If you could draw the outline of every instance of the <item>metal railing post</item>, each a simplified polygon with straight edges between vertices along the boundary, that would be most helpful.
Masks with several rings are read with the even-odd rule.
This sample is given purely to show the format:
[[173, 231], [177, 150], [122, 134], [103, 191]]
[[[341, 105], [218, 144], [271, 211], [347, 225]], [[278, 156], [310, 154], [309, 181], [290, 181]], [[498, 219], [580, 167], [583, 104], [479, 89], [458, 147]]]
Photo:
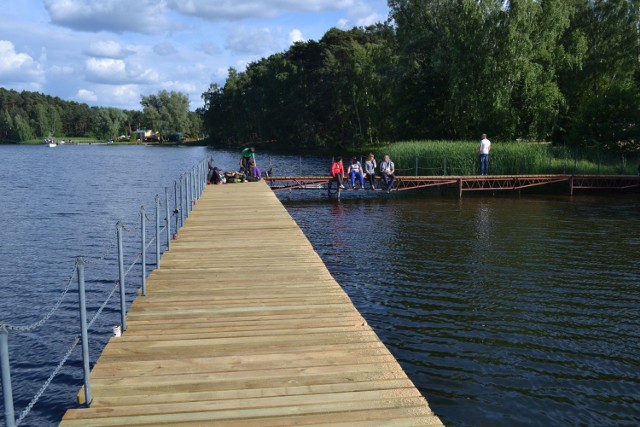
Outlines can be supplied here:
[[182, 227], [184, 223], [183, 195], [184, 179], [184, 173], [180, 178], [180, 210], [179, 215], [180, 213], [180, 227]]
[[171, 216], [170, 218], [169, 200], [168, 187], [165, 187], [165, 198], [166, 222], [167, 244], [167, 250], [170, 250], [171, 244], [171, 229], [170, 224]]
[[84, 259], [81, 257], [77, 257], [78, 288], [80, 316], [81, 336], [84, 380], [84, 389], [86, 406], [89, 407], [92, 401], [90, 378], [90, 364], [88, 344], [87, 322], [86, 307], [85, 285], [84, 268]]
[[119, 272], [120, 303], [121, 313], [121, 320], [122, 332], [126, 331], [126, 306], [125, 283], [124, 258], [122, 236], [123, 226], [120, 221], [117, 224], [118, 256]]
[[144, 207], [145, 206], [141, 206], [141, 260], [141, 279], [142, 295], [146, 297], [146, 213]]
[[419, 160], [417, 156], [415, 159], [415, 176], [418, 176], [419, 172]]
[[13, 402], [10, 368], [8, 345], [8, 332], [5, 327], [0, 327], [0, 362], [4, 407], [6, 427], [15, 427], [15, 418]]
[[444, 157], [443, 162], [443, 175], [446, 176], [447, 174], [447, 159], [448, 158]]
[[156, 231], [155, 235], [156, 241], [156, 268], [160, 268], [160, 196], [156, 194], [155, 198], [156, 206]]

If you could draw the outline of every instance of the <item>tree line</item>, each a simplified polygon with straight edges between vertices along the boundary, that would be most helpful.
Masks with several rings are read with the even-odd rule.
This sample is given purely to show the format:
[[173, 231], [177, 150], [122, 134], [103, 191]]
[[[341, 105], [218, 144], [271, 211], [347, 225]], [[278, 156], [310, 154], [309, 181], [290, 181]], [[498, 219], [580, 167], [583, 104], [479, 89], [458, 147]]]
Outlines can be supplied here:
[[202, 133], [202, 125], [201, 114], [189, 111], [189, 100], [187, 95], [177, 92], [162, 91], [156, 94], [141, 97], [142, 111], [126, 110], [110, 107], [91, 107], [87, 104], [69, 101], [35, 92], [24, 91], [20, 92], [0, 88], [0, 142], [23, 142], [44, 138], [50, 135], [105, 140], [123, 135], [135, 140], [135, 130], [148, 129], [159, 132], [163, 139], [167, 139], [171, 134], [179, 133], [199, 138]]
[[297, 42], [289, 49], [249, 64], [243, 73], [232, 68], [224, 85], [212, 84], [204, 94], [204, 126], [214, 143], [250, 143], [270, 141], [280, 147], [319, 148], [355, 147], [378, 142], [423, 139], [475, 139], [483, 132], [502, 140], [544, 140], [580, 148], [598, 148], [620, 153], [640, 150], [640, 73], [639, 58], [640, 0], [389, 0], [390, 14], [388, 22], [347, 31], [331, 29], [318, 41]]

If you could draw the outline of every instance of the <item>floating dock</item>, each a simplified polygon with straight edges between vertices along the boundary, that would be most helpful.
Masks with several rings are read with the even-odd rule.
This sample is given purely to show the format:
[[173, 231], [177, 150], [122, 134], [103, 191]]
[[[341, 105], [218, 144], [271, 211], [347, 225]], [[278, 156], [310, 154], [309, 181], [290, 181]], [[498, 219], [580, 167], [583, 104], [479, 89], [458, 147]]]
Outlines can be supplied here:
[[[112, 337], [90, 374], [93, 400], [89, 408], [67, 410], [60, 426], [170, 425], [229, 426], [442, 426], [440, 419], [432, 413], [426, 401], [381, 341], [354, 307], [348, 296], [332, 277], [308, 240], [265, 182], [208, 186], [171, 247], [162, 257], [161, 268], [149, 274], [146, 296], [138, 296], [127, 314], [127, 329], [121, 337]], [[82, 389], [77, 396], [81, 404], [84, 397]]]

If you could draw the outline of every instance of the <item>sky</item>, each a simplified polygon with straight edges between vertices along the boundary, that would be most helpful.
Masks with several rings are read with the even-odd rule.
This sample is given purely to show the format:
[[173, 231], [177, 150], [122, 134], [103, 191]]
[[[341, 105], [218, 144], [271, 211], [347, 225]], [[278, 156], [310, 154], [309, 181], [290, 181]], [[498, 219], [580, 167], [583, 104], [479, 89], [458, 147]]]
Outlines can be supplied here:
[[295, 41], [318, 40], [333, 26], [344, 30], [387, 20], [389, 10], [385, 0], [0, 0], [0, 88], [33, 91], [95, 106], [107, 106], [141, 111], [140, 100], [142, 95], [156, 94], [162, 90], [183, 92], [189, 96], [192, 111], [202, 106], [201, 96], [212, 83], [223, 84], [231, 67], [241, 71], [251, 62], [285, 50]]

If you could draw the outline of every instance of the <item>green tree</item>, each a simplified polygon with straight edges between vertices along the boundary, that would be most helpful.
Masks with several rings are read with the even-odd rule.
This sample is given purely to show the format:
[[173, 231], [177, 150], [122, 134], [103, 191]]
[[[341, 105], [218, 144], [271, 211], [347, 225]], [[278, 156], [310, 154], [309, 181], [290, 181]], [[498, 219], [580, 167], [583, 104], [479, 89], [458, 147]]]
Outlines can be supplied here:
[[162, 90], [158, 94], [141, 97], [141, 104], [143, 107], [143, 119], [146, 127], [160, 132], [163, 138], [167, 138], [172, 132], [187, 133], [191, 123], [189, 117], [189, 99], [187, 95], [179, 92]]
[[120, 109], [108, 107], [109, 108], [95, 108], [93, 122], [95, 136], [102, 139], [115, 138], [121, 133], [124, 128], [124, 125], [127, 119], [126, 113]]
[[16, 130], [16, 135], [19, 141], [26, 141], [34, 139], [35, 135], [27, 119], [18, 114], [14, 118], [13, 122]]

